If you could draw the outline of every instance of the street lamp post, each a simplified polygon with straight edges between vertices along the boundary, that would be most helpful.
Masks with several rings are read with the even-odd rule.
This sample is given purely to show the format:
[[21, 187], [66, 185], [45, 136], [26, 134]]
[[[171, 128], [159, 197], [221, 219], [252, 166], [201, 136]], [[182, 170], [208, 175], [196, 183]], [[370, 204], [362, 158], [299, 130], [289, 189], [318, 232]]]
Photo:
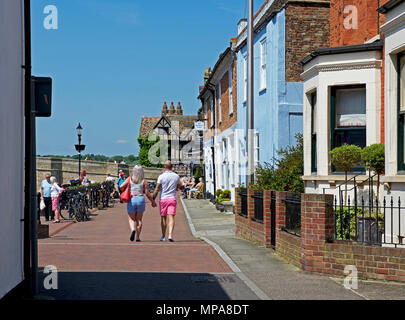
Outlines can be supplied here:
[[81, 177], [81, 152], [85, 150], [85, 145], [83, 145], [81, 144], [81, 140], [82, 132], [83, 128], [82, 128], [80, 123], [79, 123], [77, 128], [76, 129], [78, 137], [78, 144], [75, 145], [75, 147], [77, 151], [79, 154], [79, 181]]

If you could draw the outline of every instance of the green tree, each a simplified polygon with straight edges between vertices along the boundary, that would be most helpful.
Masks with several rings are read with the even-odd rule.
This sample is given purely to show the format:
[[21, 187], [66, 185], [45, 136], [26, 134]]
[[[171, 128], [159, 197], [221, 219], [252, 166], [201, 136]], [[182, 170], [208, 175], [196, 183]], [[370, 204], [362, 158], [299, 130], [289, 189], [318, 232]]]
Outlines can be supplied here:
[[194, 175], [195, 181], [198, 183], [199, 180], [202, 175], [201, 168], [199, 167], [197, 167]]
[[[150, 162], [149, 157], [149, 152], [150, 148], [158, 142], [159, 142], [159, 137], [157, 137], [157, 139], [153, 141], [149, 141], [149, 133], [147, 136], [143, 138], [139, 135], [138, 142], [140, 147], [139, 156], [138, 154], [139, 160], [138, 159], [140, 165], [147, 167], [156, 167], [161, 168], [163, 167], [163, 163], [154, 164]], [[160, 152], [158, 152], [156, 156], [160, 157]]]
[[332, 164], [339, 170], [345, 172], [345, 193], [344, 202], [346, 207], [347, 195], [347, 178], [348, 172], [352, 171], [353, 168], [360, 162], [361, 158], [361, 153], [362, 149], [358, 146], [354, 145], [349, 145], [345, 144], [345, 145], [335, 148], [331, 152], [330, 150], [331, 160]]
[[301, 133], [295, 136], [297, 143], [295, 146], [289, 146], [285, 148], [281, 148], [278, 152], [278, 157], [273, 158], [273, 163], [264, 162], [264, 165], [259, 164], [256, 170], [257, 183], [254, 187], [260, 189], [268, 189], [280, 191], [289, 191], [299, 193], [304, 193], [304, 185], [302, 178], [304, 166], [303, 161], [303, 139]]

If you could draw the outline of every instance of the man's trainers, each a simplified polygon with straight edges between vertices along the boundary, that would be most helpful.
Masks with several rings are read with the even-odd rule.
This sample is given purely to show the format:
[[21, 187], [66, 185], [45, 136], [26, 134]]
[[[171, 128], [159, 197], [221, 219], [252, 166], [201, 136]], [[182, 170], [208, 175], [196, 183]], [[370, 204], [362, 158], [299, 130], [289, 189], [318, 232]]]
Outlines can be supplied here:
[[166, 241], [165, 237], [161, 237], [160, 240], [161, 241]]
[[174, 242], [174, 240], [171, 236], [169, 238], [168, 236], [168, 240], [171, 242]]

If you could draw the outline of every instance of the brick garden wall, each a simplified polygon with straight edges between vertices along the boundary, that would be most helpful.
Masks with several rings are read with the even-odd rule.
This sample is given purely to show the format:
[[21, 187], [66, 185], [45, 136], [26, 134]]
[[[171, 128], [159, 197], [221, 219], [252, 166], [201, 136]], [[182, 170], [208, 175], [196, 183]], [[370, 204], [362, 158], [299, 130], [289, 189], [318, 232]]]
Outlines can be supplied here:
[[254, 217], [254, 200], [251, 196], [253, 195], [254, 191], [253, 189], [248, 189], [248, 213], [247, 217], [241, 216], [240, 214], [242, 209], [241, 206], [239, 193], [240, 189], [236, 189], [235, 193], [237, 198], [236, 202], [235, 211], [235, 223], [236, 227], [235, 231], [237, 235], [245, 239], [256, 243], [261, 245], [265, 245], [265, 228], [264, 223], [260, 223], [251, 219]]
[[282, 230], [279, 234], [276, 253], [290, 263], [297, 267], [301, 268], [300, 260], [301, 256], [301, 238], [283, 231]]
[[[405, 248], [371, 246], [349, 241], [334, 241], [334, 228], [333, 195], [303, 194], [301, 198], [301, 237], [293, 235], [280, 229], [285, 228], [286, 213], [285, 200], [288, 194], [287, 192], [275, 192], [276, 240], [276, 253], [282, 258], [305, 271], [330, 276], [345, 277], [344, 270], [347, 265], [356, 265], [359, 279], [368, 279], [405, 282]], [[271, 191], [264, 191], [264, 215], [263, 224], [259, 224], [251, 219], [254, 215], [254, 203], [251, 197], [254, 191], [248, 188], [248, 218], [239, 215], [241, 211], [241, 203], [238, 189], [237, 188], [235, 203], [235, 214], [236, 234], [241, 237], [266, 246], [270, 246], [271, 228], [270, 230], [271, 220], [270, 202]]]

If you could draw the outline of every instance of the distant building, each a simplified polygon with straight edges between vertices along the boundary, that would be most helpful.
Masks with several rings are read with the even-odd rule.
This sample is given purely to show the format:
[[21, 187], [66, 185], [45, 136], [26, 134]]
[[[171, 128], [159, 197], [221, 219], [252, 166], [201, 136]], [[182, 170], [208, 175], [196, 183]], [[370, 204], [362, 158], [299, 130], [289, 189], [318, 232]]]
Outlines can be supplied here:
[[167, 151], [168, 155], [167, 159], [172, 161], [178, 168], [182, 167], [186, 168], [193, 167], [200, 165], [200, 160], [199, 158], [201, 154], [200, 147], [200, 141], [199, 136], [194, 129], [195, 122], [199, 120], [199, 115], [184, 115], [180, 101], [175, 108], [173, 101], [168, 109], [166, 102], [162, 106], [161, 116], [151, 117], [142, 117], [139, 135], [142, 138], [146, 138], [152, 131], [159, 136], [159, 140], [163, 142], [168, 146]]
[[204, 77], [204, 85], [200, 87], [200, 94], [198, 98], [202, 101], [202, 113], [206, 129], [203, 137], [204, 161], [206, 176], [206, 190], [208, 198], [213, 198], [217, 189], [227, 189], [231, 190], [232, 200], [235, 200], [234, 191], [237, 184], [239, 172], [237, 164], [239, 163], [236, 150], [237, 134], [235, 131], [237, 119], [236, 86], [236, 63], [235, 54], [229, 46], [220, 56], [212, 71], [207, 67]]

